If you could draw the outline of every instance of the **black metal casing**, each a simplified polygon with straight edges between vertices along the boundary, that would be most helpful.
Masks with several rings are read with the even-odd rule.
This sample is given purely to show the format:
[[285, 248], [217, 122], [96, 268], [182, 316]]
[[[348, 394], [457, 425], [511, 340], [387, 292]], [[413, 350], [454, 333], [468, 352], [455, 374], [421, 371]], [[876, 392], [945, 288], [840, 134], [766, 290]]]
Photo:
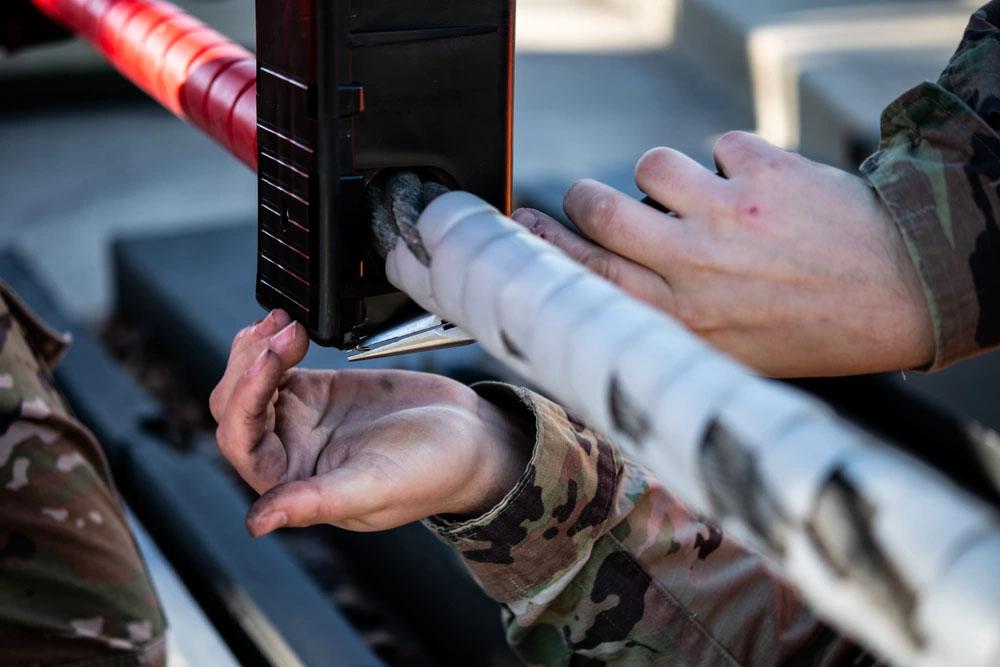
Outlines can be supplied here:
[[305, 325], [316, 343], [343, 348], [354, 347], [361, 339], [418, 312], [415, 305], [386, 281], [383, 261], [374, 253], [364, 195], [365, 184], [382, 169], [413, 168], [448, 185], [477, 194], [504, 212], [509, 212], [511, 193], [514, 0], [257, 0], [258, 189], [259, 195], [257, 301], [267, 309], [283, 308]]

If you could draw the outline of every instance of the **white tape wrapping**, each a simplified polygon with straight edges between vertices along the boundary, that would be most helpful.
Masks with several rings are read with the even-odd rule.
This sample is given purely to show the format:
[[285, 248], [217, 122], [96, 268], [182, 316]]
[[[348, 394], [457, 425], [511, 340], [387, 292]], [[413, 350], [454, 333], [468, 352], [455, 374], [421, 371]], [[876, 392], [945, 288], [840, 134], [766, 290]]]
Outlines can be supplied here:
[[671, 318], [631, 298], [534, 237], [469, 193], [452, 193], [435, 200], [422, 215], [417, 227], [432, 262], [426, 268], [400, 243], [386, 260], [389, 279], [423, 306], [475, 336], [489, 352], [610, 435], [626, 453], [649, 468], [661, 482], [690, 506], [766, 554], [823, 616], [899, 665], [993, 667], [1000, 664], [1000, 530], [997, 513], [930, 469], [838, 419], [823, 404], [784, 386], [762, 380], [690, 334]]

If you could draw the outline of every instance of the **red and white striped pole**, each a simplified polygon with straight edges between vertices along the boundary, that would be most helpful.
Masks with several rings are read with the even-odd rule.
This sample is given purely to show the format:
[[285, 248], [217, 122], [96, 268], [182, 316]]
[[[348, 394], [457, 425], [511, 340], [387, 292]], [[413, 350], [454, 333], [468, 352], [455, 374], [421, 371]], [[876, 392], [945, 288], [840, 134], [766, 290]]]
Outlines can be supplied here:
[[257, 169], [256, 112], [256, 58], [244, 48], [221, 35], [177, 7], [161, 0], [32, 0], [37, 8], [58, 23], [87, 40], [125, 76], [175, 114], [201, 129], [253, 170]]

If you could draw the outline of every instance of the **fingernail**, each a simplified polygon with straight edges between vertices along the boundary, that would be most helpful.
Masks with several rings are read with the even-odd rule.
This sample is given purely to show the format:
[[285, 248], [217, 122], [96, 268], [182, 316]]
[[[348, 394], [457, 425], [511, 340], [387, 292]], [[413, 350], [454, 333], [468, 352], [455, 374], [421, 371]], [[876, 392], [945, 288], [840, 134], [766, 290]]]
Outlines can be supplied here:
[[275, 319], [275, 312], [273, 311], [255, 325], [253, 329], [253, 334], [261, 336], [268, 336], [274, 333], [277, 329]]
[[270, 315], [276, 325], [276, 329], [282, 328], [292, 321], [292, 319], [288, 313], [281, 309], [273, 310]]
[[279, 511], [267, 513], [253, 519], [251, 523], [254, 535], [258, 537], [266, 535], [287, 525], [288, 518], [285, 512]]
[[519, 209], [512, 214], [512, 219], [519, 224], [530, 229], [537, 223], [538, 217], [536, 213], [529, 209]]
[[587, 179], [580, 179], [573, 182], [570, 186], [567, 191], [566, 196], [569, 197], [579, 192], [580, 189], [586, 187], [587, 183]]
[[272, 341], [275, 348], [282, 351], [288, 349], [295, 341], [297, 337], [297, 327], [295, 322], [288, 325], [272, 338]]

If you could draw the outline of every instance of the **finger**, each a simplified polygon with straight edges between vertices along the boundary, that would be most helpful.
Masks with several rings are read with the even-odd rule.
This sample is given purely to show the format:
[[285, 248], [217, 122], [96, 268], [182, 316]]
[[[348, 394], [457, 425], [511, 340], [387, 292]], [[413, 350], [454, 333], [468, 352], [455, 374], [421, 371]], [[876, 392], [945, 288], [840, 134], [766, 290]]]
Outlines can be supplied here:
[[724, 196], [725, 180], [681, 152], [668, 148], [656, 148], [649, 151], [638, 161], [635, 171], [635, 178], [638, 188], [661, 205], [683, 217], [695, 216], [707, 212]]
[[733, 131], [725, 134], [717, 140], [713, 151], [716, 163], [722, 173], [731, 178], [752, 171], [762, 165], [766, 165], [776, 156], [785, 153], [757, 135], [751, 133], [739, 131]]
[[268, 406], [284, 374], [303, 359], [308, 349], [308, 338], [301, 324], [293, 322], [264, 342], [264, 347], [252, 365], [235, 380], [221, 416], [220, 430], [234, 446], [244, 449], [251, 447], [260, 439], [260, 433], [252, 432], [248, 429], [262, 429]]
[[564, 202], [565, 211], [574, 224], [591, 240], [618, 255], [655, 270], [659, 266], [677, 256], [683, 231], [682, 221], [665, 215], [633, 198], [595, 181], [585, 180], [574, 184], [567, 193]]
[[[584, 263], [586, 258], [598, 254], [611, 257], [612, 253], [573, 232], [564, 225], [546, 214], [534, 209], [523, 208], [516, 211], [511, 216], [513, 220], [527, 229], [531, 233], [558, 248], [577, 261]], [[622, 262], [628, 262], [622, 258], [617, 257]]]
[[238, 332], [233, 341], [226, 369], [222, 378], [210, 396], [209, 403], [210, 411], [217, 422], [221, 421], [233, 385], [257, 358], [266, 345], [268, 339], [288, 325], [292, 320], [284, 310], [273, 310], [264, 319]]
[[372, 489], [363, 488], [363, 481], [348, 472], [335, 471], [324, 475], [287, 483], [272, 489], [255, 502], [248, 514], [246, 522], [248, 531], [255, 537], [260, 537], [283, 527], [306, 527], [319, 524], [335, 524], [363, 517], [374, 508]]
[[285, 370], [279, 355], [269, 348], [265, 348], [250, 368], [246, 370], [234, 387], [224, 416], [217, 431], [217, 440], [221, 452], [247, 482], [256, 488], [261, 478], [275, 478], [274, 472], [283, 473], [287, 463], [283, 449], [275, 436], [268, 429], [268, 413], [273, 397]]
[[309, 339], [305, 328], [299, 322], [292, 322], [268, 340], [268, 347], [278, 355], [284, 372], [291, 369], [303, 360], [309, 348]]
[[521, 209], [513, 213], [512, 218], [532, 233], [555, 246], [596, 274], [617, 285], [637, 298], [669, 311], [673, 297], [669, 286], [663, 278], [653, 271], [609, 251], [577, 235], [553, 218], [535, 209]]
[[231, 352], [237, 352], [258, 341], [268, 338], [287, 326], [292, 320], [285, 310], [277, 309], [270, 312], [265, 318], [242, 330], [235, 335], [231, 348]]
[[[235, 341], [224, 375], [210, 397], [210, 409], [217, 422], [222, 422], [234, 387], [248, 367], [255, 361], [264, 349], [269, 348], [278, 354], [286, 371], [301, 361], [308, 349], [308, 337], [302, 325], [291, 321], [290, 317], [282, 311], [276, 311], [280, 313], [268, 324], [266, 319], [258, 328], [246, 329], [241, 341]], [[280, 326], [284, 326], [277, 333], [273, 332]]]

